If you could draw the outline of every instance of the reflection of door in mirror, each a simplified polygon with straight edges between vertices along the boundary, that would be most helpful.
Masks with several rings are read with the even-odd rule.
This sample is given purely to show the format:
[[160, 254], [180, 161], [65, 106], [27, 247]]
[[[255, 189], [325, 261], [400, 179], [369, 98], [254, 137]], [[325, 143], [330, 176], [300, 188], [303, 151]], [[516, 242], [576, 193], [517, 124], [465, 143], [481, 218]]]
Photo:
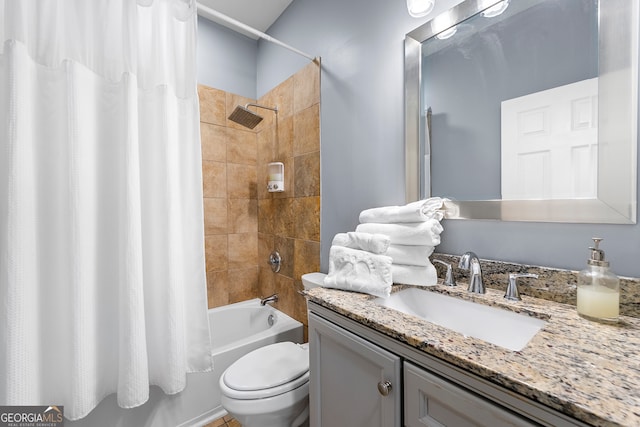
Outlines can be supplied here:
[[598, 78], [593, 78], [501, 102], [501, 151], [502, 199], [508, 200], [596, 198], [597, 194], [597, 102]]

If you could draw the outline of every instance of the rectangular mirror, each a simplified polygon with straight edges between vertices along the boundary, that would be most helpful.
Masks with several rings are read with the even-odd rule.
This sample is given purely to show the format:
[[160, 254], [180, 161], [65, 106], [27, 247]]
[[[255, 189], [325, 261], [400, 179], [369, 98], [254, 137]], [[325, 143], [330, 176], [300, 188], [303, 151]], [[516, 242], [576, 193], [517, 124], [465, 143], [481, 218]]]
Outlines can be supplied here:
[[432, 195], [450, 198], [448, 218], [559, 222], [636, 223], [638, 3], [625, 0], [467, 0], [408, 34], [405, 41], [406, 148], [407, 201]]

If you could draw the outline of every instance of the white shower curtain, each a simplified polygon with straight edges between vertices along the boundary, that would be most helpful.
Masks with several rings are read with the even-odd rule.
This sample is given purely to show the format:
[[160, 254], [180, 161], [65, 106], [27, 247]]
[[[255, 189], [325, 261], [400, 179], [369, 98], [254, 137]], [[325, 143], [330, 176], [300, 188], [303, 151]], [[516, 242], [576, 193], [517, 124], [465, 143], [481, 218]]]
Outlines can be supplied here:
[[211, 370], [204, 259], [201, 164], [195, 54], [197, 16], [195, 0], [0, 0], [0, 237], [0, 405], [63, 405], [67, 419], [83, 418], [108, 394], [117, 393], [119, 406], [136, 407], [148, 399], [149, 385], [157, 385], [170, 395], [184, 389], [186, 372]]

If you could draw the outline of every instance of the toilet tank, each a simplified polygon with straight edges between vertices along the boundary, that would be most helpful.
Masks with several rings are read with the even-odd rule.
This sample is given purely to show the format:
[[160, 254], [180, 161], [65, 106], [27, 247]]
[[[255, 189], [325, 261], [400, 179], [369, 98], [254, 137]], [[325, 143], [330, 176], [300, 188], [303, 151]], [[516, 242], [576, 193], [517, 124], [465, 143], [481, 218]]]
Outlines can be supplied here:
[[302, 275], [301, 279], [305, 290], [308, 290], [322, 285], [326, 274], [318, 272], [312, 272], [314, 273], [309, 273]]

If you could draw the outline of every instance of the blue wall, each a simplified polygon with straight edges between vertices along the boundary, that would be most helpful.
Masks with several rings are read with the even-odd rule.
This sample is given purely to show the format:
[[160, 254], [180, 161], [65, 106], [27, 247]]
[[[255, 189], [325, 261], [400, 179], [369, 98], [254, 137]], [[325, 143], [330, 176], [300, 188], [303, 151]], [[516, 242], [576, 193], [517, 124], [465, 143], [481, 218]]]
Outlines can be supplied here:
[[[321, 269], [327, 271], [329, 246], [335, 233], [356, 229], [359, 211], [371, 207], [404, 203], [404, 54], [404, 34], [426, 21], [413, 19], [407, 14], [405, 0], [354, 0], [346, 2], [341, 0], [295, 0], [269, 30], [269, 34], [308, 53], [322, 58], [321, 97]], [[270, 46], [264, 49], [261, 41], [258, 63], [258, 92], [262, 93], [300, 68], [300, 60]], [[446, 9], [444, 1], [438, 1], [437, 8]]]
[[197, 52], [198, 82], [205, 85], [250, 98], [256, 99], [256, 82], [258, 42], [225, 27], [198, 16], [198, 43]]
[[[321, 187], [322, 201], [321, 224], [322, 270], [327, 271], [329, 247], [334, 234], [355, 229], [360, 210], [371, 207], [404, 203], [404, 35], [430, 18], [413, 19], [407, 14], [405, 0], [295, 0], [267, 33], [307, 53], [322, 57], [321, 98]], [[615, 273], [628, 276], [640, 276], [640, 225], [601, 225], [449, 220], [443, 223], [445, 230], [438, 251], [457, 255], [472, 249], [482, 258], [581, 270], [588, 255], [587, 249], [593, 236], [604, 237], [603, 245]], [[257, 93], [259, 97], [304, 66], [308, 60], [261, 40], [258, 44], [257, 69]], [[457, 0], [438, 0], [434, 14], [441, 12], [461, 1]]]

